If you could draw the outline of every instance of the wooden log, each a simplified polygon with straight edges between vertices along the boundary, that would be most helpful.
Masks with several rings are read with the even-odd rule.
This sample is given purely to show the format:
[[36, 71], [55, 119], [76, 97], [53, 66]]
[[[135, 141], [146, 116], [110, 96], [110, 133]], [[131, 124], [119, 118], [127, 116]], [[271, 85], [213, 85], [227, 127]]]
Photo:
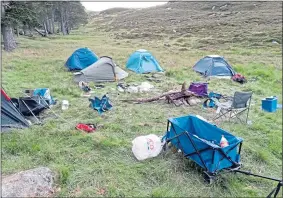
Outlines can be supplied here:
[[130, 99], [122, 100], [120, 101], [128, 102], [143, 103], [147, 102], [151, 102], [159, 100], [163, 98], [164, 96], [168, 101], [168, 102], [170, 101], [174, 103], [174, 100], [177, 100], [181, 98], [188, 98], [192, 96], [195, 96], [195, 94], [189, 91], [182, 92], [178, 91], [173, 91], [175, 92], [168, 92], [164, 93], [161, 95], [155, 97], [142, 99]]
[[154, 101], [159, 100], [164, 97], [168, 95], [173, 94], [180, 93], [180, 91], [176, 91], [172, 92], [167, 92], [155, 97], [142, 99], [128, 99], [122, 100], [120, 101], [129, 102], [135, 102], [139, 103], [150, 102]]

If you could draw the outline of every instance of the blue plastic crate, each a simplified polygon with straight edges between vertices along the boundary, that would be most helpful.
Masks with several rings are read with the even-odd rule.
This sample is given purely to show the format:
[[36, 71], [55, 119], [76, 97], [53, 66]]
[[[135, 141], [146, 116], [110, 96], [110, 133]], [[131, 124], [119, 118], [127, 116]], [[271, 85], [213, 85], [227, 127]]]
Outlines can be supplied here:
[[269, 112], [276, 112], [277, 108], [277, 98], [275, 97], [268, 97], [264, 99], [262, 99], [262, 110]]

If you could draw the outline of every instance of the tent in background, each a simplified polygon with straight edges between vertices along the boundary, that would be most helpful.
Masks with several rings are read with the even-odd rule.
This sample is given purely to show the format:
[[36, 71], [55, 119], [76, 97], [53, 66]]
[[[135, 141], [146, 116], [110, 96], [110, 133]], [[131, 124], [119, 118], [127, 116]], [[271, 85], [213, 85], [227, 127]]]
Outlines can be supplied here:
[[11, 128], [22, 128], [29, 127], [29, 123], [26, 121], [24, 117], [14, 105], [9, 97], [2, 88], [1, 90], [1, 131]]
[[90, 66], [84, 69], [79, 72], [74, 73], [74, 78], [75, 82], [81, 82], [79, 81], [90, 82], [112, 82], [123, 79], [124, 78], [128, 76], [128, 73], [123, 70], [116, 65], [113, 61], [111, 57], [103, 56], [99, 59], [99, 60]]
[[136, 51], [132, 54], [131, 54], [126, 64], [126, 68], [140, 74], [143, 73], [158, 72], [162, 72], [163, 70], [155, 58], [151, 53], [146, 50], [142, 49]]
[[87, 67], [96, 62], [99, 58], [99, 57], [88, 48], [84, 47], [86, 48], [80, 48], [75, 51], [68, 59], [65, 64], [65, 65], [70, 71], [73, 70], [81, 70]]
[[231, 76], [235, 75], [235, 71], [233, 69], [224, 58], [224, 57], [216, 55], [208, 55], [210, 56], [206, 56], [198, 61], [193, 67], [193, 70], [205, 76], [206, 77], [212, 76], [223, 77], [233, 77]]

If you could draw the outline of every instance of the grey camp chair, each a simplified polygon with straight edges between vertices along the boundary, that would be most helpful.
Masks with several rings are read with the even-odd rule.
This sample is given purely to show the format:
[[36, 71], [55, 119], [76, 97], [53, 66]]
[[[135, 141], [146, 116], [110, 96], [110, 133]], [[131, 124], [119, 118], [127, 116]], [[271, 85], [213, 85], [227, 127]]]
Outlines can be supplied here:
[[213, 120], [213, 121], [223, 117], [227, 117], [228, 114], [229, 116], [229, 122], [231, 118], [236, 118], [241, 122], [243, 123], [243, 121], [239, 116], [245, 112], [247, 112], [246, 121], [247, 124], [250, 107], [250, 104], [252, 96], [252, 92], [235, 92], [233, 97], [229, 100], [225, 102], [221, 103], [217, 101], [215, 103], [218, 109], [219, 113], [219, 114], [214, 117]]

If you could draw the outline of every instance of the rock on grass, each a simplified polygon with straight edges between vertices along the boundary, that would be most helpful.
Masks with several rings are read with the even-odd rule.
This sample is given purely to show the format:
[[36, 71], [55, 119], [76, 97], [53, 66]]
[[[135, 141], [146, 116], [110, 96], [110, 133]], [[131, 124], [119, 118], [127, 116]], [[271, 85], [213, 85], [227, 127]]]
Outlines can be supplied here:
[[25, 171], [21, 171], [21, 172], [6, 176], [3, 176], [2, 181], [2, 197], [50, 197], [54, 192], [53, 187], [54, 189], [54, 181], [55, 175], [49, 168], [45, 167], [40, 167], [38, 168], [37, 168]]

